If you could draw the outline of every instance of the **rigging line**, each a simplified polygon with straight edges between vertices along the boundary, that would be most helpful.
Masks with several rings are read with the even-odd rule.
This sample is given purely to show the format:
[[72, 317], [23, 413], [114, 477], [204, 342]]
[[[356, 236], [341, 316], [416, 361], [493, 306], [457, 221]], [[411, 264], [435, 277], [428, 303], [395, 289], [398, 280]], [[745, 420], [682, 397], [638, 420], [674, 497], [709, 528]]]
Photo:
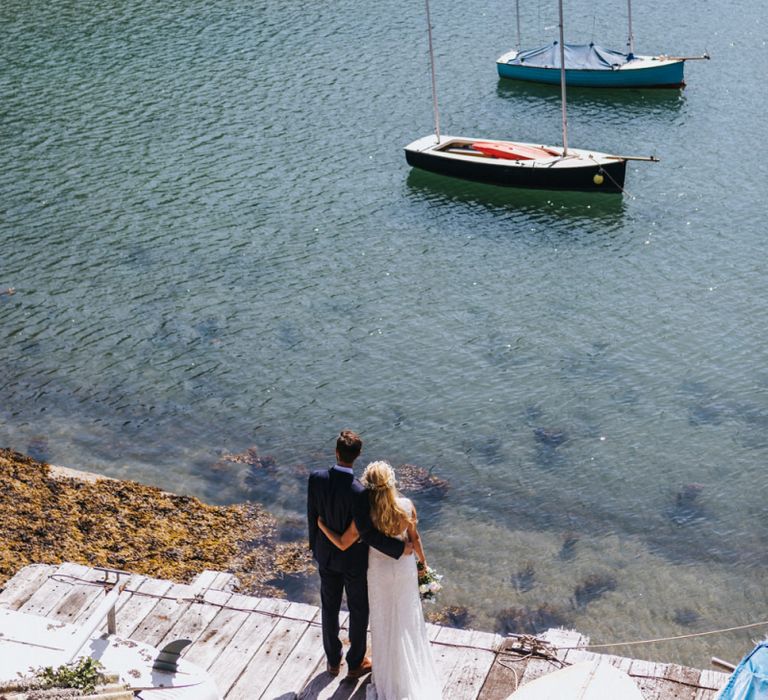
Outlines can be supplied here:
[[[624, 194], [625, 194], [633, 199], [635, 199], [628, 190], [627, 190], [614, 179], [607, 170], [603, 169], [601, 165], [599, 173], [603, 174], [608, 177], [615, 186]], [[594, 162], [599, 165], [593, 155], [589, 153], [589, 158]]]

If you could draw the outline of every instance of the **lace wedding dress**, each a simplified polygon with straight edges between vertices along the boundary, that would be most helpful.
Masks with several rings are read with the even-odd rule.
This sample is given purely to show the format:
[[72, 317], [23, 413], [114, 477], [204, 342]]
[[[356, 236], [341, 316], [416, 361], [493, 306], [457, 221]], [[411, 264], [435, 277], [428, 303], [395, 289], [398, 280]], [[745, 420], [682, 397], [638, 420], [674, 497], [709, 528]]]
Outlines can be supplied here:
[[[366, 700], [441, 700], [441, 684], [438, 678], [427, 634], [418, 587], [418, 576], [414, 555], [402, 556], [396, 560], [371, 547], [369, 554], [368, 579], [372, 659], [373, 665], [372, 681], [366, 691]], [[409, 513], [413, 508], [409, 499], [397, 499]]]

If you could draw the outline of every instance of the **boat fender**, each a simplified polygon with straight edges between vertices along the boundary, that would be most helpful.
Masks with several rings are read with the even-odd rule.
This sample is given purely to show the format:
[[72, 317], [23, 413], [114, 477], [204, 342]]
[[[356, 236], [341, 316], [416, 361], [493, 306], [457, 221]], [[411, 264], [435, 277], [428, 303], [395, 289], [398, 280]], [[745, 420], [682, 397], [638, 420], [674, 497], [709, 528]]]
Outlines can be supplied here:
[[593, 176], [593, 181], [595, 185], [599, 186], [603, 184], [604, 180], [604, 176], [599, 172]]

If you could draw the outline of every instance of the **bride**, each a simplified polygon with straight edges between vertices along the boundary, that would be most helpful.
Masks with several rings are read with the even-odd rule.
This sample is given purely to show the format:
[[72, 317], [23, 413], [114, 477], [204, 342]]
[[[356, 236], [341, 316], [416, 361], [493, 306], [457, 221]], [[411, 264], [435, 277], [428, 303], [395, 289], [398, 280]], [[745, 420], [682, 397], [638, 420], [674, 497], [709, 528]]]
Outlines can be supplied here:
[[[394, 559], [370, 547], [368, 570], [368, 589], [372, 654], [374, 659], [373, 680], [366, 693], [366, 700], [441, 700], [441, 684], [437, 676], [424, 620], [418, 588], [417, 568], [412, 555]], [[361, 480], [369, 493], [372, 521], [377, 530], [389, 536], [411, 541], [420, 567], [426, 567], [426, 560], [417, 527], [416, 512], [412, 502], [397, 493], [393, 469], [386, 461], [376, 461], [367, 466]], [[322, 520], [318, 518], [318, 526], [336, 547], [345, 550], [359, 539], [354, 521], [342, 535], [329, 529]]]

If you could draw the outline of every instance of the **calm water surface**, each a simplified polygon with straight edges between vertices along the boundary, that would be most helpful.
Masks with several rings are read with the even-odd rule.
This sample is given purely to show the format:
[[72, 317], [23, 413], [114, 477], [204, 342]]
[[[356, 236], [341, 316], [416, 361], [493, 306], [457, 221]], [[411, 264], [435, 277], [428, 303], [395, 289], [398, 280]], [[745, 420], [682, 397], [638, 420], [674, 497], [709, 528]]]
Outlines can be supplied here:
[[[765, 619], [768, 554], [768, 396], [766, 238], [766, 24], [761, 2], [635, 5], [636, 47], [639, 53], [712, 54], [713, 61], [688, 63], [685, 91], [570, 92], [570, 145], [661, 158], [660, 164], [630, 163], [624, 197], [503, 191], [408, 171], [401, 146], [432, 129], [425, 19], [420, 3], [328, 4], [226, 0], [203, 3], [5, 0], [0, 9], [0, 267], [0, 309], [0, 443], [58, 463], [144, 481], [220, 502], [260, 499], [301, 533], [306, 469], [328, 464], [338, 428], [356, 427], [366, 438], [365, 457], [421, 465], [451, 482], [446, 499], [421, 502], [422, 523], [432, 563], [446, 574], [443, 603], [468, 606], [475, 627], [493, 629], [505, 608], [544, 612], [604, 642], [679, 635]], [[494, 59], [515, 44], [513, 4], [438, 0], [432, 6], [443, 132], [558, 143], [560, 127], [558, 89], [498, 81]], [[712, 654], [736, 660], [765, 629], [614, 651], [705, 666]], [[624, 3], [606, 7], [577, 0], [566, 4], [569, 40], [625, 45]], [[555, 38], [557, 8], [523, 3], [523, 45], [536, 46]], [[221, 457], [254, 446], [277, 461], [276, 473], [268, 477]], [[591, 598], [577, 588], [595, 575], [610, 589]]]

